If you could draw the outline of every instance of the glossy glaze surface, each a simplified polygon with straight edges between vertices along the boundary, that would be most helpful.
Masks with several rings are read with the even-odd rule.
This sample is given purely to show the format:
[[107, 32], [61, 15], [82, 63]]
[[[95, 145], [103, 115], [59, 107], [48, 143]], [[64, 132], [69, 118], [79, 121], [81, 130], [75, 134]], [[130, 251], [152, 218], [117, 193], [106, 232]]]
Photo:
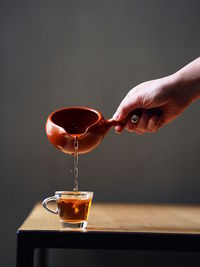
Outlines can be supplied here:
[[100, 112], [86, 107], [70, 107], [68, 108], [64, 108], [51, 113], [47, 120], [46, 125], [46, 130], [47, 136], [49, 140], [54, 146], [60, 150], [65, 153], [72, 154], [74, 153], [74, 138], [76, 137], [78, 141], [79, 145], [78, 152], [79, 154], [88, 153], [100, 144], [103, 138], [110, 128], [116, 122], [111, 119], [109, 120], [105, 120]]

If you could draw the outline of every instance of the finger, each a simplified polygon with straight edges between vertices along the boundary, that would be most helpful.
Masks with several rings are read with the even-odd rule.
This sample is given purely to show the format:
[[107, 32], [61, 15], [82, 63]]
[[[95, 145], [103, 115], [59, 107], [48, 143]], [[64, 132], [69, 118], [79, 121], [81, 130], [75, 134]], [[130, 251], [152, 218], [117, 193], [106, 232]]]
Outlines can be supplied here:
[[130, 132], [134, 132], [136, 130], [137, 126], [137, 124], [134, 124], [129, 120], [126, 124], [124, 128]]
[[115, 125], [115, 129], [116, 133], [120, 134], [120, 132], [121, 134], [124, 128], [124, 126], [120, 124], [116, 126]]
[[144, 131], [138, 131], [136, 128], [135, 132], [136, 134], [141, 135], [145, 133]]
[[154, 132], [158, 130], [161, 126], [161, 117], [156, 115], [153, 115], [149, 120], [148, 122], [147, 129], [148, 132]]
[[139, 118], [138, 123], [132, 123], [131, 120], [129, 120], [125, 127], [126, 127], [127, 130], [131, 132], [135, 131], [136, 132], [140, 134], [144, 132], [146, 132], [146, 130], [150, 116], [150, 115], [147, 111], [143, 111], [145, 112], [142, 112]]
[[141, 115], [137, 125], [136, 130], [140, 132], [144, 132], [143, 133], [147, 131], [147, 126], [151, 115], [149, 115], [151, 114], [147, 112], [149, 111], [144, 111]]
[[129, 93], [123, 100], [119, 106], [115, 114], [113, 115], [113, 119], [118, 121], [121, 120], [122, 120], [128, 116], [131, 111], [140, 107], [140, 102], [138, 98], [132, 94], [130, 97]]

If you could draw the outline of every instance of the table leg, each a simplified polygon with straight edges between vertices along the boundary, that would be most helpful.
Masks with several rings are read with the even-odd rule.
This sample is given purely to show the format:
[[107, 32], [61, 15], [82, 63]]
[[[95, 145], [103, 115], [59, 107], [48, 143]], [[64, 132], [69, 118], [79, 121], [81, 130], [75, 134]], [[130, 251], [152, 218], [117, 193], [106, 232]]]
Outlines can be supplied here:
[[17, 267], [33, 267], [34, 253], [34, 249], [29, 247], [27, 248], [24, 246], [25, 247], [19, 246], [17, 248]]
[[32, 246], [31, 240], [27, 239], [22, 233], [21, 235], [18, 231], [17, 236], [17, 262], [16, 266], [19, 267], [33, 267], [34, 259], [34, 246]]

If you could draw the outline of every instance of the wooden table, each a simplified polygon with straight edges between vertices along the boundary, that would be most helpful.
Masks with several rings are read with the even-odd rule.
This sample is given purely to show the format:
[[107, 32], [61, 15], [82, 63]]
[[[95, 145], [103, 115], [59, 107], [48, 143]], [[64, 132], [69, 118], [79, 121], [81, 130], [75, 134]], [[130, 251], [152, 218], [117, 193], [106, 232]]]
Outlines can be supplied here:
[[150, 205], [118, 204], [93, 204], [91, 208], [88, 227], [85, 231], [68, 230], [62, 229], [57, 216], [48, 212], [42, 208], [41, 203], [39, 203], [33, 209], [28, 217], [17, 232], [17, 267], [29, 267], [33, 266], [33, 257], [35, 248], [55, 248], [100, 249], [126, 249], [141, 250], [196, 251], [200, 251], [200, 206], [178, 205]]

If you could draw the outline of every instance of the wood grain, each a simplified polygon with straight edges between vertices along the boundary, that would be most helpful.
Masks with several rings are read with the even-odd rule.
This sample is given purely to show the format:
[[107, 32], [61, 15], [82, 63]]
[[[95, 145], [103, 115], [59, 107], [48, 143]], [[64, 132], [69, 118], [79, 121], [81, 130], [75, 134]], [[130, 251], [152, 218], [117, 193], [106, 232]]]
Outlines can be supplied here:
[[[195, 234], [200, 234], [200, 206], [178, 205], [170, 205], [128, 204], [102, 204], [92, 204], [87, 231], [88, 232], [92, 231], [115, 232], [152, 233], [172, 233]], [[63, 230], [59, 222], [59, 217], [46, 211], [39, 202], [33, 209], [28, 217], [19, 229], [21, 231], [32, 231], [36, 230], [41, 231], [49, 231], [54, 230], [61, 231]]]

